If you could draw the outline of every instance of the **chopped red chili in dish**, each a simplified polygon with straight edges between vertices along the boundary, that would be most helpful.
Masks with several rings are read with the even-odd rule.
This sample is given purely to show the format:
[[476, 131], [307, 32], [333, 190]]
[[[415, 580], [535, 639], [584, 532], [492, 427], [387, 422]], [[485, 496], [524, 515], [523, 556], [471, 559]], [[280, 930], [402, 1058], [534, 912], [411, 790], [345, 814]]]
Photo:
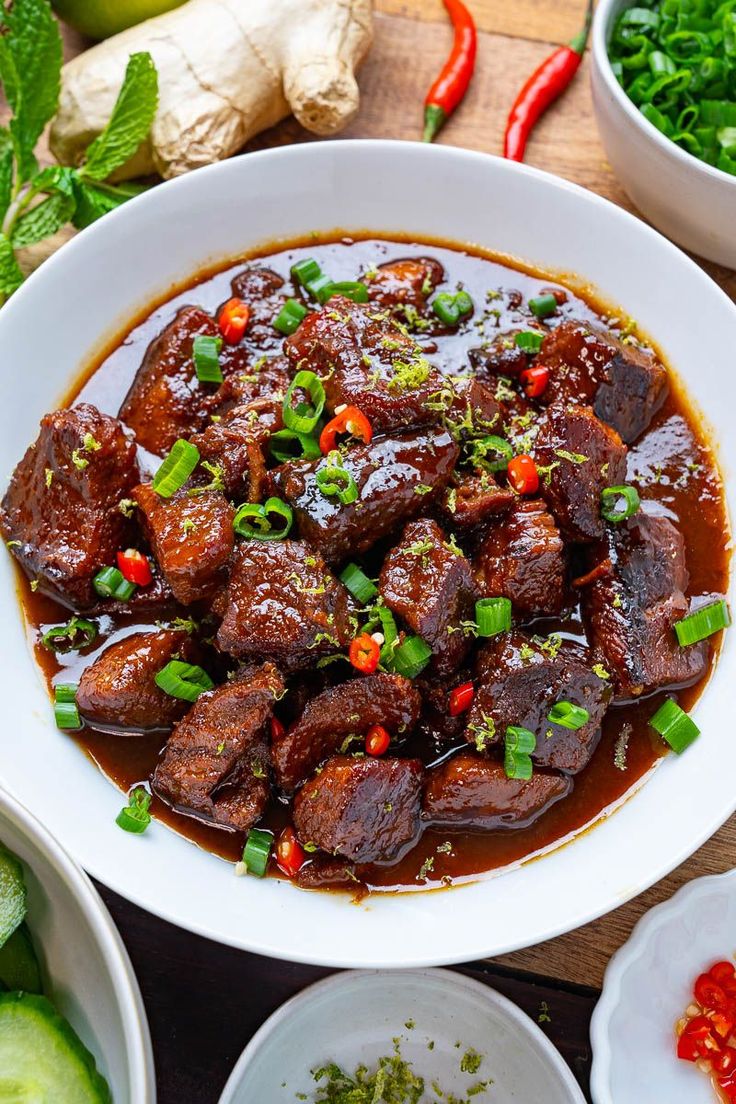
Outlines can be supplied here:
[[218, 320], [218, 327], [225, 342], [232, 345], [238, 344], [247, 329], [251, 313], [250, 306], [238, 298], [231, 298], [221, 309]]
[[288, 825], [279, 835], [275, 848], [275, 857], [278, 867], [286, 876], [291, 878], [295, 876], [304, 864], [306, 857], [305, 851], [296, 836], [294, 829]]
[[372, 674], [377, 668], [380, 657], [380, 647], [377, 641], [367, 633], [362, 633], [351, 642], [349, 650], [349, 661], [359, 671], [364, 674]]
[[372, 425], [362, 412], [355, 406], [346, 406], [339, 413], [326, 424], [320, 435], [319, 444], [321, 452], [326, 455], [336, 448], [338, 435], [349, 434], [368, 445], [372, 438]]
[[377, 724], [371, 727], [366, 735], [365, 745], [367, 754], [375, 757], [383, 755], [388, 750], [390, 743], [390, 735], [386, 729], [382, 726]]
[[472, 704], [474, 695], [474, 688], [473, 683], [469, 681], [460, 685], [451, 691], [449, 698], [449, 712], [450, 716], [457, 716], [468, 710]]
[[153, 577], [149, 561], [145, 555], [137, 549], [130, 548], [117, 553], [117, 562], [118, 568], [125, 580], [138, 586], [146, 586], [151, 583]]
[[507, 469], [507, 477], [510, 484], [519, 495], [531, 495], [536, 493], [539, 487], [539, 474], [534, 460], [529, 455], [523, 454], [510, 459]]
[[697, 1063], [702, 1070], [710, 1075], [720, 1100], [736, 1102], [736, 1038], [733, 1033], [736, 1026], [736, 969], [730, 961], [719, 961], [696, 979], [693, 989], [694, 1002], [677, 1025], [677, 1056], [683, 1060]]

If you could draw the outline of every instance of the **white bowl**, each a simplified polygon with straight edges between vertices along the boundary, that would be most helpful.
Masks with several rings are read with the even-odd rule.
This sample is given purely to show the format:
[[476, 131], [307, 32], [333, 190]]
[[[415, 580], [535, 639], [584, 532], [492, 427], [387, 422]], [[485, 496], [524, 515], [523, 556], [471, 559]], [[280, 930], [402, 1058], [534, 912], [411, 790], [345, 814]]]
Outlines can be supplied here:
[[596, 10], [592, 32], [591, 75], [594, 107], [603, 144], [614, 171], [633, 202], [654, 225], [685, 248], [726, 266], [736, 268], [736, 178], [699, 160], [668, 139], [643, 116], [621, 87], [613, 72], [608, 58], [607, 45], [614, 24], [621, 11], [633, 5], [633, 0], [600, 0]]
[[[445, 1091], [466, 1099], [467, 1090], [478, 1082], [492, 1078], [493, 1084], [472, 1099], [502, 1104], [543, 1101], [547, 1104], [584, 1104], [584, 1097], [565, 1061], [536, 1024], [510, 1001], [477, 980], [446, 970], [390, 972], [352, 971], [327, 978], [288, 1001], [271, 1016], [251, 1040], [238, 1061], [220, 1098], [220, 1104], [286, 1104], [302, 1092], [311, 1101], [316, 1087], [310, 1071], [333, 1060], [350, 1075], [361, 1062], [373, 1070], [380, 1058], [392, 1054], [394, 1038], [400, 1038], [401, 1055], [429, 1085], [434, 1081]], [[460, 1070], [461, 1058], [470, 1048], [483, 1058], [477, 1073], [471, 1075]]]
[[[203, 265], [285, 237], [334, 228], [429, 235], [480, 244], [566, 273], [580, 273], [656, 338], [715, 428], [726, 468], [736, 469], [736, 436], [733, 432], [734, 376], [723, 363], [736, 346], [736, 308], [700, 268], [645, 224], [599, 197], [529, 167], [475, 153], [423, 144], [366, 141], [299, 145], [237, 158], [161, 185], [93, 225], [43, 265], [0, 312], [0, 348], [12, 387], [6, 386], [0, 408], [0, 477], [6, 476], [35, 434], [40, 416], [56, 405], [91, 354], [150, 302]], [[694, 715], [704, 734], [682, 758], [668, 758], [616, 814], [543, 859], [451, 891], [373, 895], [357, 906], [340, 894], [308, 893], [276, 879], [234, 878], [232, 865], [213, 857], [157, 823], [143, 836], [131, 836], [114, 825], [122, 797], [70, 739], [55, 728], [46, 688], [29, 651], [15, 595], [13, 566], [6, 557], [0, 559], [0, 606], [6, 694], [4, 722], [8, 734], [0, 764], [0, 776], [94, 876], [146, 909], [205, 936], [269, 956], [341, 966], [421, 966], [464, 961], [527, 946], [578, 926], [630, 899], [681, 862], [720, 826], [736, 806], [736, 744], [726, 722], [736, 680], [736, 634], [728, 637], [716, 672]], [[82, 814], [69, 816], [69, 792]], [[734, 481], [727, 488], [733, 505]]]
[[[114, 1104], [155, 1104], [156, 1092], [150, 1037], [140, 992], [124, 945], [103, 902], [83, 871], [73, 862], [45, 828], [17, 801], [0, 789], [0, 842], [22, 861], [28, 893], [28, 923], [41, 963], [45, 986], [57, 1009], [67, 1018], [94, 1057], [111, 1090]], [[71, 791], [67, 791], [69, 815], [73, 815]]]
[[628, 941], [613, 957], [606, 970], [603, 991], [590, 1024], [593, 1053], [591, 1090], [595, 1104], [663, 1104], [714, 1104], [715, 1096], [709, 1079], [692, 1064], [676, 1058], [674, 1026], [691, 1002], [694, 980], [718, 960], [731, 959], [736, 948], [736, 870], [725, 874], [697, 879], [684, 886], [669, 900], [652, 909], [638, 923]]

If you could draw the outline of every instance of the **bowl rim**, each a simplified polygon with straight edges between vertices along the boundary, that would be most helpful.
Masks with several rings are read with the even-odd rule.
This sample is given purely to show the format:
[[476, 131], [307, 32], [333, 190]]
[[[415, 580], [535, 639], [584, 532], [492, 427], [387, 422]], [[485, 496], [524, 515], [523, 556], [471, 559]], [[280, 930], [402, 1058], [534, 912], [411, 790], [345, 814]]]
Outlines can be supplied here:
[[123, 1027], [131, 1095], [129, 1104], [156, 1104], [155, 1069], [150, 1031], [139, 985], [123, 940], [106, 906], [89, 877], [61, 846], [44, 825], [18, 800], [0, 784], [0, 816], [5, 818], [44, 855], [70, 892], [90, 927], [106, 968], [112, 980]]
[[717, 183], [728, 183], [736, 190], [736, 177], [699, 159], [679, 146], [660, 132], [638, 109], [623, 89], [613, 73], [608, 52], [608, 32], [613, 20], [614, 9], [623, 9], [635, 5], [635, 0], [599, 0], [594, 15], [591, 38], [591, 53], [596, 67], [609, 95], [616, 100], [632, 124], [638, 128], [663, 154], [667, 154], [682, 167], [701, 174]]

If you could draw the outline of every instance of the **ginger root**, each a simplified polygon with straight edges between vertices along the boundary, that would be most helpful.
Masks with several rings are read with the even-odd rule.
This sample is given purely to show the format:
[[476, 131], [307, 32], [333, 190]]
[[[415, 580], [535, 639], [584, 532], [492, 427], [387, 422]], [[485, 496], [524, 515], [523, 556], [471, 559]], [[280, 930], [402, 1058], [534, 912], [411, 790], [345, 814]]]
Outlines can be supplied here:
[[59, 110], [51, 128], [50, 147], [61, 164], [77, 164], [90, 141], [104, 128], [121, 85], [129, 54], [149, 50], [158, 71], [160, 100], [150, 137], [114, 177], [117, 181], [156, 172], [167, 179], [236, 153], [252, 136], [292, 113], [304, 127], [322, 136], [334, 134], [354, 117], [360, 100], [354, 71], [370, 47], [372, 36], [371, 0], [190, 0], [181, 7], [137, 25], [93, 47], [63, 66]]

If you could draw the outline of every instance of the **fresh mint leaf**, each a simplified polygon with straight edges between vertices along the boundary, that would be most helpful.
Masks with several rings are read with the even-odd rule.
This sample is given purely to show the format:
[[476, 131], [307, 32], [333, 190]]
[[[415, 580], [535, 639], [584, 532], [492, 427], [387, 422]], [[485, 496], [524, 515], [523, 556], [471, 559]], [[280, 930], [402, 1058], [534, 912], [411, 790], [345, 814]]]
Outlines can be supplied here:
[[75, 227], [82, 229], [119, 206], [142, 191], [146, 190], [145, 186], [129, 183], [118, 185], [92, 183], [79, 179], [75, 187], [76, 207], [72, 220]]
[[15, 249], [26, 247], [53, 235], [68, 223], [74, 212], [75, 206], [74, 198], [61, 192], [56, 192], [29, 209], [16, 222], [12, 232], [12, 245]]
[[12, 199], [13, 175], [13, 147], [9, 130], [0, 127], [0, 227], [4, 220]]
[[7, 297], [19, 287], [23, 281], [23, 275], [16, 260], [10, 240], [4, 234], [0, 232], [0, 296]]
[[157, 73], [150, 54], [144, 51], [130, 56], [122, 86], [109, 121], [105, 128], [87, 149], [86, 160], [79, 173], [88, 180], [103, 181], [134, 154], [149, 133], [158, 104], [158, 82]]

